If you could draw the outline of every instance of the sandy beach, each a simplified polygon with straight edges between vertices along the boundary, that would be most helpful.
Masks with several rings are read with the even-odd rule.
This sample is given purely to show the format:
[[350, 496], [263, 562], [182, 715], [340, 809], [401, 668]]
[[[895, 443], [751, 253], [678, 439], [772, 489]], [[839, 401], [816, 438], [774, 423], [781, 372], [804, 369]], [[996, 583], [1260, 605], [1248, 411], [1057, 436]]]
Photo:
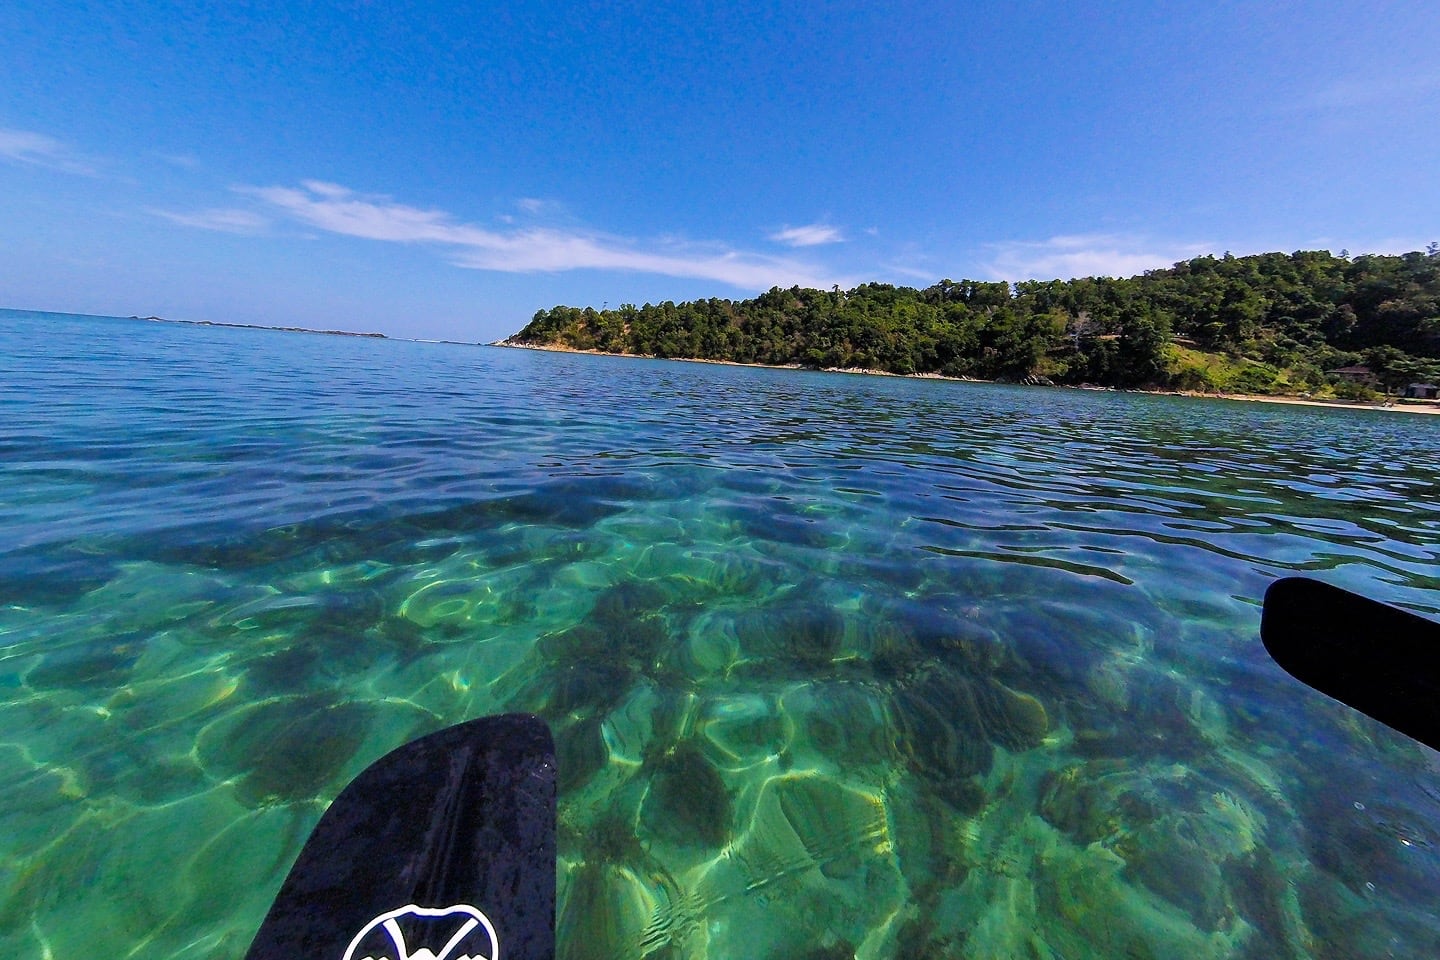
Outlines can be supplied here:
[[[1294, 405], [1338, 409], [1347, 409], [1422, 414], [1440, 414], [1440, 401], [1417, 401], [1397, 400], [1390, 404], [1321, 400], [1290, 396], [1204, 393], [1180, 391], [1137, 391], [1128, 392], [1207, 399]], [[561, 345], [519, 343], [507, 340], [494, 341], [490, 346], [603, 356], [616, 356], [640, 359], [663, 359], [650, 356], [587, 349], [583, 350]], [[971, 382], [991, 382], [975, 378], [946, 376], [936, 373], [904, 374], [865, 368], [825, 368], [819, 372]], [[777, 365], [694, 358], [662, 358], [681, 362], [794, 370], [805, 369], [797, 364]], [[1098, 389], [1072, 386], [1058, 386], [1057, 389]]]
[[1361, 403], [1307, 399], [1298, 397], [1255, 395], [1232, 395], [1188, 394], [1212, 399], [1285, 404], [1319, 407], [1425, 414], [1440, 414], [1440, 401], [1409, 401], [1399, 400], [1389, 405], [1374, 403]]

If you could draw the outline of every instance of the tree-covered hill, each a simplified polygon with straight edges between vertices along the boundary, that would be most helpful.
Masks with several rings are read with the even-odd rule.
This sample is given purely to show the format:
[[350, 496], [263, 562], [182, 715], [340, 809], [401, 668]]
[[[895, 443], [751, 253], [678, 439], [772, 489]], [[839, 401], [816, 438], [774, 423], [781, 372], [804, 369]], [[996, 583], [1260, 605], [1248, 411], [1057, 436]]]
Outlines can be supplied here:
[[1128, 279], [1094, 278], [1016, 283], [945, 280], [924, 290], [871, 282], [848, 291], [777, 287], [749, 301], [717, 299], [602, 310], [560, 306], [539, 312], [510, 342], [653, 356], [831, 368], [868, 368], [903, 374], [924, 373], [1014, 381], [1035, 380], [1133, 387], [1285, 393], [1329, 391], [1338, 383], [1324, 371], [1366, 362], [1386, 386], [1440, 377], [1440, 246], [1396, 256], [1336, 256], [1324, 251], [1198, 258]]

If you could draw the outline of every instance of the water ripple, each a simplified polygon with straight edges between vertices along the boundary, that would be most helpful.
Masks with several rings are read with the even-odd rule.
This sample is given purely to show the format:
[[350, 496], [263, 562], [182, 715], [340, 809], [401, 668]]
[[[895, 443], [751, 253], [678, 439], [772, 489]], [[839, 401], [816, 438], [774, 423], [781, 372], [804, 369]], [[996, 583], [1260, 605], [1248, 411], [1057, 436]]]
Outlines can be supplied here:
[[[368, 761], [425, 730], [505, 708], [540, 711], [555, 729], [561, 764], [561, 949], [574, 955], [843, 956], [1199, 956], [1437, 955], [1440, 858], [1432, 836], [1440, 779], [1435, 756], [1297, 686], [1266, 660], [1256, 640], [1259, 596], [1274, 576], [1299, 570], [1416, 610], [1440, 612], [1440, 419], [1362, 412], [549, 354], [0, 312], [0, 830], [0, 947], [15, 955], [239, 956], [318, 810]], [[116, 919], [114, 889], [151, 910], [145, 930]]]

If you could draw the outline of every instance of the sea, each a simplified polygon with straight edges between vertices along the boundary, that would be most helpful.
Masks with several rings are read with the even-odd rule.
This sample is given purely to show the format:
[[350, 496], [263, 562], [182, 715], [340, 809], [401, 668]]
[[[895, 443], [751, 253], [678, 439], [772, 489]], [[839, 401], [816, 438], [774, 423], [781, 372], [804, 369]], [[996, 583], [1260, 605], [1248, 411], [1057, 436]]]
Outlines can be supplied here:
[[[1440, 767], [1436, 754], [1289, 678], [1260, 646], [1260, 598], [1275, 578], [1302, 574], [1440, 619], [1440, 418], [1205, 399], [768, 369], [0, 310], [0, 954], [16, 958], [240, 959], [311, 828], [345, 783], [390, 749], [455, 722], [506, 711], [538, 712], [554, 731], [559, 769], [557, 955], [569, 958], [1433, 958], [1440, 955]], [[1355, 636], [1357, 659], [1387, 638]]]

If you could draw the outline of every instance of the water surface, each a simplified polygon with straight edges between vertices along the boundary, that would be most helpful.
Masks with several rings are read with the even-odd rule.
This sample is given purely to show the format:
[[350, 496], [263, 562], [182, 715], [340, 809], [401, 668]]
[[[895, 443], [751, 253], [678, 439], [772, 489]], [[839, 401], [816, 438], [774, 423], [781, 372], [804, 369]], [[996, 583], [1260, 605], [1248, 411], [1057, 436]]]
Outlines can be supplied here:
[[737, 368], [0, 311], [0, 811], [0, 948], [12, 956], [239, 958], [323, 806], [365, 765], [408, 738], [504, 709], [538, 711], [553, 725], [561, 758], [559, 950], [566, 957], [1432, 957], [1440, 953], [1440, 773], [1434, 754], [1295, 684], [1267, 662], [1257, 640], [1259, 597], [1276, 576], [1300, 573], [1440, 615], [1440, 421], [1386, 413]]

